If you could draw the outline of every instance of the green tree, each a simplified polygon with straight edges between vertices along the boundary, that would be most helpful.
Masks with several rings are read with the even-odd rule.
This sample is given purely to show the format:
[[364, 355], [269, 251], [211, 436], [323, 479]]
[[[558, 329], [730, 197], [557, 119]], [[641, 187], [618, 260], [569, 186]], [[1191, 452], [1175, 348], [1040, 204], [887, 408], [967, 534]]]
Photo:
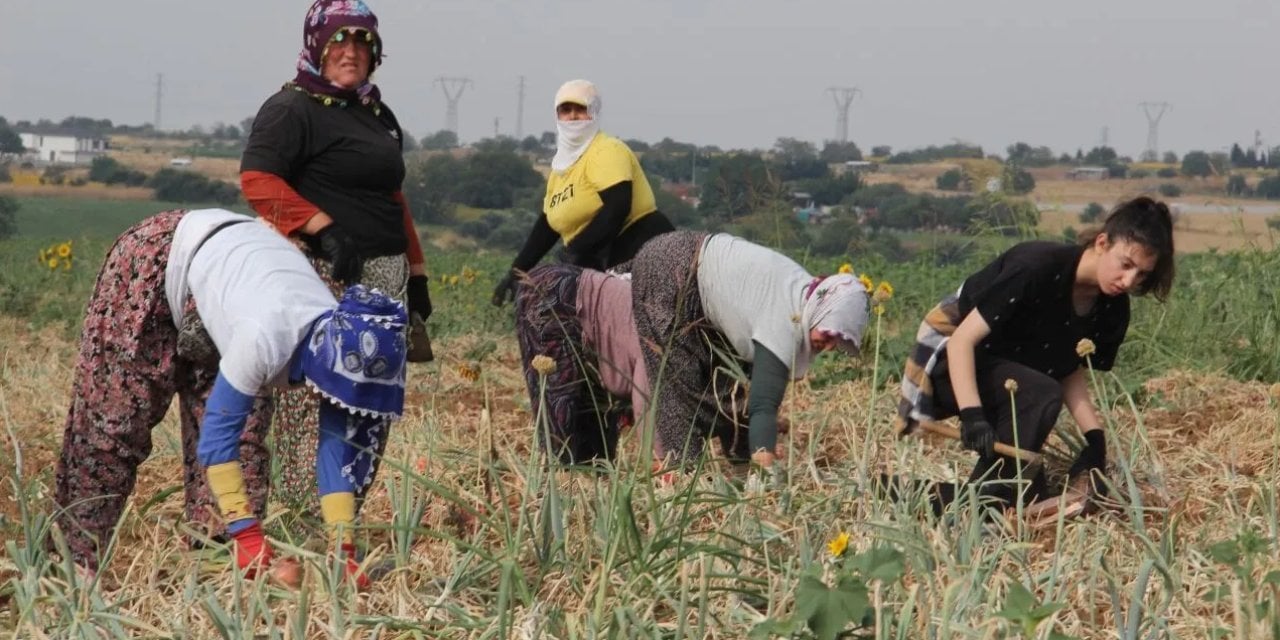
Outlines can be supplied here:
[[1214, 173], [1209, 154], [1203, 151], [1190, 151], [1182, 158], [1181, 171], [1183, 175], [1194, 177], [1205, 177]]
[[1030, 167], [1044, 167], [1054, 165], [1055, 159], [1052, 150], [1046, 146], [1033, 147], [1025, 142], [1018, 142], [1006, 148], [1008, 162], [1016, 165]]
[[1158, 186], [1157, 190], [1160, 195], [1164, 197], [1171, 198], [1180, 196], [1182, 192], [1181, 188], [1177, 185], [1172, 183], [1163, 183]]
[[727, 156], [716, 157], [712, 162], [702, 185], [700, 209], [705, 215], [728, 219], [744, 216], [781, 197], [782, 189], [779, 181], [770, 170], [762, 158], [755, 154], [738, 153]]
[[952, 168], [939, 175], [935, 180], [935, 184], [938, 189], [946, 191], [951, 191], [968, 190], [966, 176], [963, 170], [958, 168]]
[[1246, 197], [1251, 195], [1246, 179], [1243, 175], [1237, 174], [1232, 174], [1228, 180], [1225, 189], [1228, 196], [1237, 197]]
[[0, 195], [0, 240], [8, 238], [16, 234], [17, 230], [16, 223], [16, 213], [20, 207], [16, 200], [8, 196]]
[[1019, 195], [1031, 192], [1035, 187], [1035, 181], [1033, 176], [1027, 171], [1015, 165], [1006, 165], [1003, 178], [1002, 179], [1005, 190], [1010, 193]]
[[1175, 165], [1179, 163], [1178, 155], [1173, 151], [1165, 151], [1162, 157], [1162, 161], [1167, 164]]
[[1105, 146], [1093, 147], [1083, 158], [1084, 165], [1110, 166], [1118, 160], [1118, 156], [1113, 148]]
[[1099, 221], [1106, 212], [1105, 208], [1101, 205], [1095, 202], [1090, 202], [1080, 214], [1080, 221], [1087, 224]]
[[826, 176], [829, 171], [827, 164], [818, 157], [817, 151], [813, 144], [793, 138], [777, 138], [774, 146], [771, 165], [777, 170], [779, 178], [784, 181], [788, 181], [809, 178], [818, 178]]
[[871, 156], [884, 158], [890, 156], [892, 153], [892, 147], [887, 145], [878, 145], [872, 147]]
[[458, 139], [456, 134], [450, 130], [440, 130], [423, 138], [420, 142], [421, 147], [426, 150], [448, 150], [458, 147]]
[[827, 163], [841, 163], [851, 161], [859, 161], [863, 159], [862, 152], [854, 142], [826, 141], [822, 149], [819, 154], [820, 159]]
[[507, 136], [497, 136], [499, 137], [486, 138], [479, 140], [472, 145], [477, 151], [484, 152], [515, 153], [519, 147], [519, 142], [514, 138]]
[[407, 169], [403, 190], [413, 216], [416, 221], [437, 224], [446, 224], [452, 222], [454, 210], [453, 191], [461, 180], [465, 169], [463, 163], [447, 154], [438, 154], [429, 157], [422, 161], [411, 163]]
[[542, 185], [543, 177], [534, 170], [528, 161], [513, 151], [483, 151], [474, 154], [465, 160], [465, 170], [453, 193], [456, 202], [477, 208], [506, 209], [514, 206], [516, 190]]
[[535, 153], [541, 150], [542, 146], [537, 138], [532, 135], [527, 135], [520, 143], [520, 150], [527, 153]]
[[1272, 200], [1280, 200], [1280, 175], [1275, 175], [1260, 180], [1253, 190], [1256, 197]]
[[1, 117], [0, 119], [0, 154], [21, 154], [25, 150], [20, 137]]

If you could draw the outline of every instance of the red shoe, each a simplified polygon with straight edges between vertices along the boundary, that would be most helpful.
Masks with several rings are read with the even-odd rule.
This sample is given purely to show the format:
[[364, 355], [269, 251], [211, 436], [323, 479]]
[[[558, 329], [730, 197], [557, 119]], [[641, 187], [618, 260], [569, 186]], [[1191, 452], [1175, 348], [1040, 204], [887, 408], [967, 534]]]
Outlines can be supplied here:
[[253, 579], [256, 575], [258, 570], [264, 570], [270, 567], [273, 558], [273, 554], [270, 546], [267, 542], [259, 523], [255, 521], [252, 525], [232, 535], [236, 550], [236, 558], [238, 567], [243, 571], [246, 578]]
[[345, 543], [340, 546], [340, 552], [345, 561], [345, 578], [355, 586], [358, 591], [367, 591], [371, 585], [371, 581], [367, 574], [362, 571], [357, 556], [355, 545], [351, 543]]

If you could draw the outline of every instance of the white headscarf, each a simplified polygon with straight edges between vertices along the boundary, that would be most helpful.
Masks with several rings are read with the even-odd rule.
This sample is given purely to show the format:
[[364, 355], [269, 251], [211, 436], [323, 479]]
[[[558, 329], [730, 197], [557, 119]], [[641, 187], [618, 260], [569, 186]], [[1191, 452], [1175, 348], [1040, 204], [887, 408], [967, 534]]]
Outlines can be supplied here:
[[798, 379], [806, 375], [814, 357], [809, 335], [809, 330], [818, 329], [821, 333], [838, 338], [837, 349], [852, 355], [858, 355], [864, 331], [869, 321], [869, 294], [863, 284], [850, 274], [839, 274], [824, 278], [807, 286], [801, 326], [805, 329], [793, 376]]
[[564, 172], [582, 156], [600, 129], [599, 120], [601, 101], [594, 84], [586, 80], [578, 79], [565, 82], [557, 92], [553, 109], [566, 102], [586, 106], [590, 120], [562, 121], [557, 118], [557, 151], [551, 162], [552, 169], [557, 172]]

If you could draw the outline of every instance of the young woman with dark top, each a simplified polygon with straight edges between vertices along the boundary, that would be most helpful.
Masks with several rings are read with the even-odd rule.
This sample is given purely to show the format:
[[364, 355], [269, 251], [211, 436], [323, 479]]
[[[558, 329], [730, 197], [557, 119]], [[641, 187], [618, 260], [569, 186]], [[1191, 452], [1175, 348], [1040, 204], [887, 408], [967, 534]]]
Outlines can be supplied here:
[[981, 492], [1007, 505], [1015, 499], [1029, 500], [1044, 489], [1042, 473], [1026, 480], [1024, 491], [1017, 491], [1018, 464], [994, 452], [996, 441], [1039, 453], [1050, 433], [1064, 404], [1084, 434], [1085, 445], [1071, 469], [1071, 475], [1101, 473], [1106, 463], [1106, 443], [1102, 420], [1092, 402], [1087, 367], [1106, 372], [1112, 368], [1130, 322], [1130, 295], [1153, 295], [1162, 301], [1168, 297], [1174, 278], [1174, 248], [1171, 217], [1167, 205], [1143, 196], [1120, 204], [1086, 243], [1078, 245], [1036, 241], [1017, 244], [968, 279], [926, 315], [904, 373], [898, 421], [901, 432], [911, 432], [922, 422], [960, 416], [962, 444], [980, 456], [969, 480], [984, 482]]

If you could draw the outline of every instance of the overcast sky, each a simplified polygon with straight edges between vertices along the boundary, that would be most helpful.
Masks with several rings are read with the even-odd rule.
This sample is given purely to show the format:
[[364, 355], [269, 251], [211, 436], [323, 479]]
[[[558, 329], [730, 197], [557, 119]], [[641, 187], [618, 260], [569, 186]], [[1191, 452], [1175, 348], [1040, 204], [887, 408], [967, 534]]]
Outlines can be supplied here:
[[[375, 78], [406, 129], [418, 138], [444, 127], [445, 99], [434, 78], [465, 75], [474, 81], [460, 101], [460, 134], [464, 142], [492, 135], [496, 116], [503, 134], [515, 133], [518, 76], [526, 76], [525, 134], [553, 128], [552, 95], [561, 81], [581, 76], [596, 82], [603, 96], [603, 128], [616, 135], [654, 141], [666, 137], [729, 148], [769, 147], [781, 135], [818, 142], [835, 136], [835, 109], [827, 86], [859, 86], [850, 118], [850, 137], [864, 148], [883, 143], [899, 149], [963, 139], [999, 152], [1016, 139], [1065, 151], [1097, 144], [1104, 125], [1119, 153], [1137, 155], [1145, 145], [1147, 126], [1139, 101], [1173, 102], [1160, 127], [1160, 150], [1219, 149], [1232, 142], [1251, 143], [1258, 128], [1269, 147], [1280, 143], [1280, 3], [1275, 0], [790, 0], [496, 1], [482, 0], [369, 0], [380, 21], [388, 59]], [[240, 122], [292, 75], [308, 2], [288, 0], [0, 0], [0, 114], [12, 121], [80, 115], [139, 125], [153, 120], [156, 73], [164, 73], [163, 128]]]

